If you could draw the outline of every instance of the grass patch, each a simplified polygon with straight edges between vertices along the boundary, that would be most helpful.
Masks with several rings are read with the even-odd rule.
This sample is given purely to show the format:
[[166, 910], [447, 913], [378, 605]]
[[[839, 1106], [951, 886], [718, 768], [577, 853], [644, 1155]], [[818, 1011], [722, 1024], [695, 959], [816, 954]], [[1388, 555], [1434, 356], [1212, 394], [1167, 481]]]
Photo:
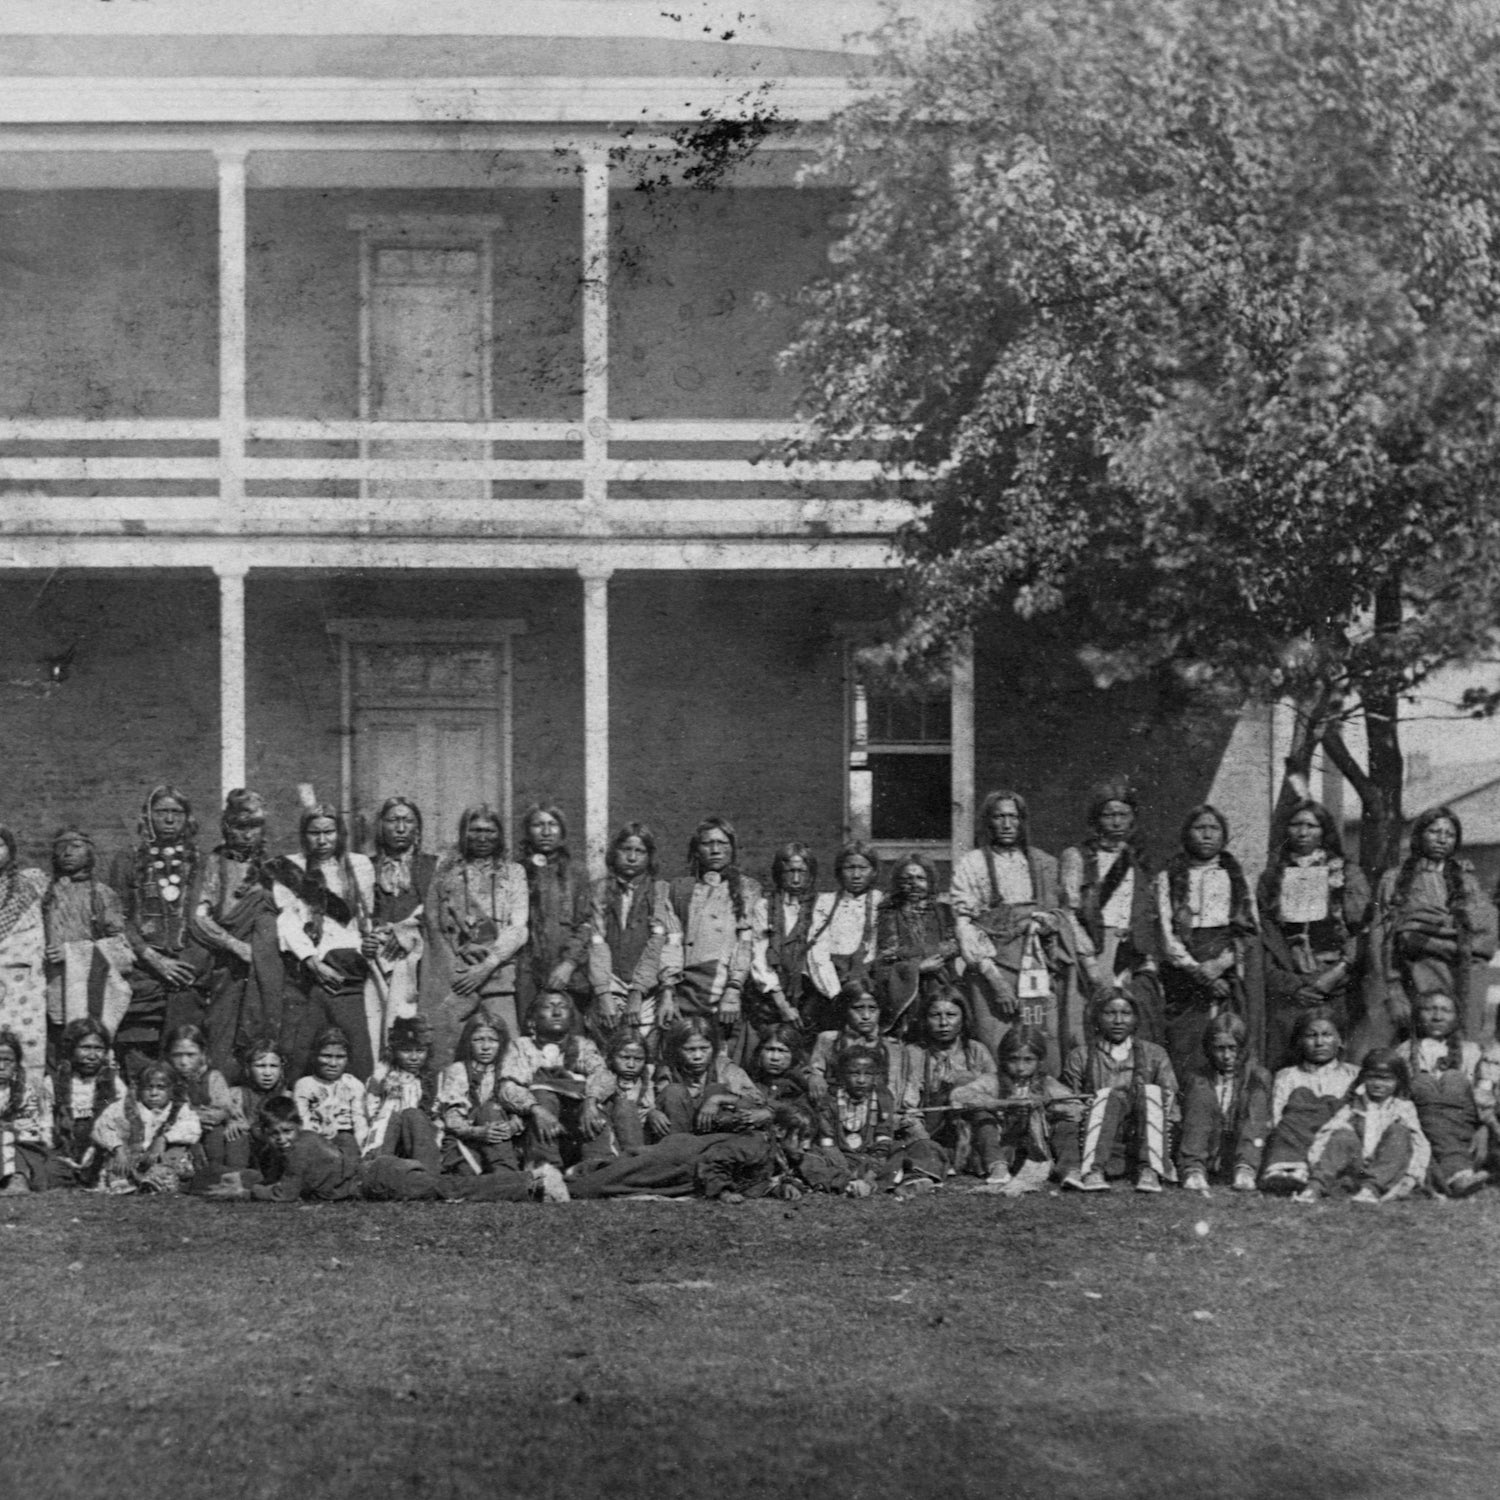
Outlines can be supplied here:
[[136, 1497], [564, 1497], [965, 1496], [1468, 1497], [1493, 1491], [1497, 1455], [1491, 1369], [1500, 1334], [1493, 1247], [1500, 1235], [1500, 1197], [1366, 1209], [1180, 1195], [1002, 1200], [957, 1192], [915, 1202], [808, 1200], [799, 1204], [347, 1205], [277, 1208], [62, 1194], [0, 1202], [0, 1250], [6, 1270], [0, 1495]]

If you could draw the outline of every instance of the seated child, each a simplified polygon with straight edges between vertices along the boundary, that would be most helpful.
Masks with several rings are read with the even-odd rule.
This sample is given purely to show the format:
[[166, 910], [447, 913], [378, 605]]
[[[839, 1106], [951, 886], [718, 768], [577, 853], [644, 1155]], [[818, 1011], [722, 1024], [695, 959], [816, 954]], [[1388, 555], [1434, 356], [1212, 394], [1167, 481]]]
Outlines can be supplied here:
[[998, 1074], [985, 1074], [953, 1091], [952, 1103], [996, 1113], [999, 1136], [999, 1156], [985, 1185], [1011, 1197], [1040, 1190], [1056, 1170], [1061, 1177], [1078, 1171], [1080, 1151], [1078, 1123], [1082, 1113], [1081, 1104], [1060, 1081], [1044, 1072], [1049, 1038], [1040, 1028], [1015, 1024], [1003, 1035], [998, 1050]]
[[807, 1081], [809, 1094], [815, 1103], [826, 1095], [833, 1066], [839, 1052], [852, 1045], [877, 1046], [886, 1061], [886, 1085], [893, 1098], [899, 1101], [903, 1096], [906, 1049], [898, 1039], [883, 1037], [880, 1005], [871, 987], [858, 977], [845, 983], [840, 993], [844, 1008], [844, 1021], [841, 1029], [822, 1032], [816, 1037], [808, 1066]]
[[[767, 1106], [786, 1099], [808, 1100], [807, 1077], [802, 1053], [802, 1035], [800, 1025], [778, 1021], [762, 1030], [751, 1057], [750, 1077], [761, 1098]], [[882, 1073], [886, 1064], [882, 1055], [878, 1060]]]
[[854, 1196], [867, 1196], [873, 1191], [895, 1186], [895, 1167], [892, 1161], [898, 1120], [895, 1104], [883, 1080], [885, 1061], [876, 1048], [853, 1046], [838, 1054], [832, 1087], [822, 1102], [819, 1119], [821, 1133], [818, 1144], [827, 1151], [840, 1155], [850, 1171]]
[[1061, 1073], [1064, 1086], [1085, 1099], [1079, 1168], [1064, 1175], [1062, 1186], [1091, 1192], [1109, 1188], [1110, 1180], [1134, 1174], [1137, 1191], [1160, 1192], [1163, 1176], [1173, 1176], [1166, 1139], [1169, 1124], [1178, 1118], [1177, 1100], [1178, 1084], [1165, 1049], [1135, 1036], [1139, 1018], [1134, 999], [1124, 992], [1102, 991], [1090, 1007], [1091, 1044], [1072, 1050]]
[[1491, 1138], [1485, 1119], [1494, 1119], [1496, 1078], [1500, 1071], [1500, 1051], [1493, 1044], [1487, 1050], [1463, 1038], [1458, 1007], [1451, 996], [1435, 991], [1418, 997], [1415, 1008], [1415, 1034], [1406, 1051], [1412, 1098], [1422, 1130], [1432, 1149], [1431, 1185], [1447, 1197], [1463, 1197], [1480, 1190], [1490, 1179], [1490, 1173], [1478, 1165], [1491, 1157]]
[[1251, 1059], [1247, 1026], [1237, 1015], [1225, 1012], [1211, 1020], [1204, 1034], [1204, 1052], [1209, 1068], [1194, 1075], [1187, 1086], [1179, 1158], [1184, 1189], [1207, 1193], [1211, 1182], [1231, 1182], [1235, 1192], [1255, 1192], [1270, 1126], [1271, 1080], [1267, 1072]]
[[268, 1038], [250, 1042], [242, 1054], [240, 1072], [243, 1082], [229, 1089], [235, 1112], [225, 1127], [225, 1146], [226, 1166], [231, 1170], [251, 1168], [263, 1169], [267, 1138], [261, 1117], [265, 1105], [274, 1097], [292, 1097], [285, 1078], [285, 1065], [278, 1042]]
[[163, 1046], [164, 1053], [178, 1079], [178, 1089], [197, 1115], [204, 1134], [193, 1154], [200, 1168], [210, 1170], [216, 1175], [226, 1168], [227, 1126], [245, 1123], [236, 1115], [234, 1100], [223, 1074], [209, 1065], [207, 1036], [198, 1026], [188, 1024], [176, 1027], [167, 1034]]
[[523, 1129], [520, 1119], [505, 1109], [500, 1097], [500, 1061], [508, 1041], [503, 1024], [481, 1010], [470, 1017], [460, 1034], [454, 1062], [443, 1070], [437, 1089], [436, 1108], [443, 1131], [443, 1171], [460, 1175], [480, 1175], [517, 1170], [518, 1159], [515, 1141]]
[[134, 1086], [118, 1101], [108, 1106], [93, 1124], [93, 1141], [106, 1156], [103, 1187], [110, 1193], [178, 1192], [197, 1168], [191, 1151], [203, 1134], [197, 1113], [181, 1094], [178, 1076], [168, 1064], [148, 1061], [138, 1072]]
[[348, 1072], [350, 1049], [348, 1038], [340, 1027], [331, 1026], [320, 1030], [313, 1040], [311, 1070], [295, 1083], [293, 1095], [305, 1127], [330, 1141], [356, 1163], [362, 1154], [368, 1133], [364, 1102], [364, 1085]]
[[44, 1086], [44, 1097], [51, 1099], [54, 1153], [48, 1164], [49, 1186], [95, 1186], [103, 1169], [104, 1157], [93, 1141], [93, 1125], [109, 1105], [123, 1098], [126, 1090], [113, 1057], [112, 1039], [106, 1028], [92, 1018], [78, 1018], [63, 1030], [58, 1050], [62, 1060], [53, 1079]]
[[628, 1023], [620, 1026], [609, 1038], [604, 1051], [605, 1061], [615, 1079], [615, 1091], [605, 1107], [616, 1153], [646, 1145], [646, 1121], [655, 1107], [655, 1088], [650, 1074], [647, 1045], [636, 1027]]
[[24, 1048], [19, 1036], [8, 1028], [0, 1028], [0, 1194], [24, 1194], [48, 1186], [48, 1157], [52, 1142], [53, 1121], [43, 1090], [29, 1078], [24, 1063]]
[[1376, 1048], [1366, 1055], [1348, 1099], [1319, 1131], [1308, 1153], [1309, 1182], [1293, 1199], [1308, 1204], [1342, 1188], [1353, 1190], [1355, 1203], [1387, 1202], [1406, 1196], [1425, 1178], [1432, 1157], [1411, 1099], [1406, 1061], [1396, 1049]]
[[1316, 1134], [1341, 1106], [1357, 1078], [1354, 1066], [1341, 1060], [1342, 1040], [1330, 1007], [1314, 1006], [1300, 1013], [1291, 1031], [1290, 1047], [1299, 1060], [1295, 1065], [1278, 1070], [1273, 1081], [1270, 1128], [1260, 1186], [1265, 1193], [1291, 1194], [1308, 1183], [1307, 1156]]
[[774, 1106], [769, 1129], [710, 1133], [675, 1132], [653, 1145], [634, 1149], [612, 1159], [583, 1162], [569, 1184], [575, 1198], [634, 1196], [685, 1197], [697, 1189], [708, 1197], [735, 1204], [749, 1197], [797, 1198], [810, 1191], [843, 1193], [851, 1178], [841, 1159], [813, 1145], [816, 1122], [808, 1104], [787, 1100]]
[[382, 1153], [363, 1160], [353, 1158], [325, 1135], [304, 1126], [296, 1102], [287, 1096], [269, 1100], [262, 1114], [271, 1153], [267, 1171], [228, 1172], [205, 1196], [220, 1201], [248, 1200], [273, 1202], [340, 1201], [363, 1198], [384, 1201], [429, 1201], [462, 1199], [472, 1201], [525, 1201], [531, 1190], [523, 1174], [514, 1170], [465, 1178], [435, 1174], [420, 1162]]
[[705, 1132], [731, 1128], [720, 1119], [734, 1120], [741, 1108], [757, 1108], [761, 1103], [759, 1092], [744, 1070], [728, 1060], [721, 1050], [718, 1027], [712, 1016], [690, 1016], [676, 1023], [664, 1036], [656, 1081], [656, 1108], [647, 1119], [651, 1132], [658, 1137], [674, 1133]]
[[440, 1138], [432, 1117], [437, 1103], [438, 1077], [432, 1065], [430, 1030], [426, 1022], [414, 1017], [400, 1017], [391, 1023], [383, 1056], [366, 1085], [364, 1102], [368, 1129], [363, 1155], [385, 1154], [421, 1162], [433, 1175], [442, 1171]]
[[594, 1043], [582, 1035], [580, 1019], [572, 998], [562, 991], [543, 991], [532, 1005], [528, 1019], [528, 1034], [512, 1040], [503, 1057], [500, 1072], [500, 1096], [506, 1108], [524, 1119], [524, 1157], [547, 1201], [567, 1201], [563, 1169], [583, 1158], [612, 1155], [604, 1106], [614, 1092], [614, 1079]]
[[900, 1155], [896, 1165], [902, 1175], [939, 1184], [948, 1176], [966, 1172], [989, 1177], [1001, 1164], [1000, 1137], [994, 1114], [982, 1109], [953, 1108], [953, 1093], [997, 1072], [993, 1056], [983, 1044], [966, 1036], [966, 1011], [955, 989], [936, 987], [923, 1000], [916, 1027], [925, 1041], [905, 1048]]

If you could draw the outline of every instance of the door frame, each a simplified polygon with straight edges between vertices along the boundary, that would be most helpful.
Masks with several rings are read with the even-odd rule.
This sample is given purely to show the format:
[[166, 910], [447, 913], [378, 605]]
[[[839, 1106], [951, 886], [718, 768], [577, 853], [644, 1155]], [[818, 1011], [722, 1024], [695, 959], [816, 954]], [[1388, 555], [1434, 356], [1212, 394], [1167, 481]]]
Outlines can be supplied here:
[[340, 674], [340, 807], [347, 824], [353, 819], [355, 710], [354, 647], [363, 644], [394, 644], [420, 647], [449, 645], [494, 646], [498, 655], [498, 695], [491, 708], [495, 715], [500, 805], [507, 848], [513, 848], [514, 800], [514, 638], [527, 632], [527, 621], [519, 619], [472, 621], [368, 617], [328, 620], [326, 630], [338, 643]]
[[[352, 214], [347, 226], [359, 234], [358, 288], [359, 302], [359, 356], [358, 389], [359, 419], [363, 424], [372, 421], [372, 293], [375, 251], [386, 248], [475, 249], [479, 257], [479, 282], [481, 421], [493, 418], [494, 328], [494, 236], [505, 224], [504, 216], [489, 214], [413, 214]], [[371, 457], [370, 439], [366, 436], [360, 439], [359, 456], [363, 461]], [[361, 478], [361, 497], [368, 498], [369, 482]]]

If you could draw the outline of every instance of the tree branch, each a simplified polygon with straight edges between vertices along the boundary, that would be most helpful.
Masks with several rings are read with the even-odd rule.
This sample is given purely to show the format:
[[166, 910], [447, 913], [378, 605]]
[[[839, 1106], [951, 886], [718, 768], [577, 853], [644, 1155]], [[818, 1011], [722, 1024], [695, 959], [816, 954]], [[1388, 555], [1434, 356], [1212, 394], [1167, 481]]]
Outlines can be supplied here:
[[1366, 772], [1356, 761], [1343, 738], [1341, 729], [1334, 723], [1325, 728], [1322, 737], [1322, 745], [1334, 764], [1360, 797], [1362, 803], [1368, 804], [1376, 794], [1376, 788]]

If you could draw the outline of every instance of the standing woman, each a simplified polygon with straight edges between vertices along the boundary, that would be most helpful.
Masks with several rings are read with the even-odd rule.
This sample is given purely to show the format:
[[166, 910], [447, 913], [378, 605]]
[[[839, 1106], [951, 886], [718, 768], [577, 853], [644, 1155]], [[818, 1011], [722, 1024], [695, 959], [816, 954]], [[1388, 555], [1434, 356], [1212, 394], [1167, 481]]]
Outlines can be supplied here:
[[[967, 970], [971, 1031], [993, 1051], [1009, 1025], [1021, 1020], [1044, 1029], [1049, 1037], [1049, 1070], [1060, 1066], [1060, 1057], [1081, 1041], [1076, 943], [1061, 900], [1057, 859], [1029, 844], [1027, 804], [1019, 794], [1004, 789], [987, 795], [978, 818], [977, 848], [963, 855], [953, 867], [951, 898], [957, 919], [957, 935]], [[1050, 1004], [1022, 1017], [1022, 969], [1033, 975], [1029, 988], [1047, 987]]]
[[1408, 858], [1397, 868], [1383, 872], [1377, 885], [1371, 934], [1371, 959], [1365, 998], [1365, 1013], [1358, 1024], [1352, 1051], [1388, 1046], [1408, 1031], [1418, 997], [1432, 992], [1444, 992], [1457, 1000], [1465, 1036], [1483, 1042], [1485, 966], [1497, 946], [1497, 907], [1482, 893], [1469, 862], [1458, 857], [1462, 846], [1462, 824], [1452, 809], [1442, 806], [1421, 813], [1412, 825]]
[[780, 845], [773, 856], [771, 871], [772, 891], [768, 899], [767, 969], [775, 987], [767, 994], [785, 1021], [795, 1021], [801, 1028], [805, 1040], [818, 1034], [813, 1003], [815, 996], [807, 971], [808, 949], [811, 938], [818, 869], [817, 859], [811, 847], [795, 840]]
[[1371, 888], [1362, 870], [1346, 861], [1335, 820], [1321, 804], [1306, 798], [1293, 807], [1284, 827], [1280, 848], [1257, 884], [1265, 990], [1267, 1059], [1273, 1069], [1293, 1064], [1292, 1037], [1300, 1013], [1313, 1006], [1328, 1006], [1341, 1033], [1348, 1035], [1351, 997], [1355, 992], [1359, 943], [1370, 916]]
[[467, 807], [459, 821], [457, 851], [440, 862], [424, 907], [426, 957], [422, 968], [419, 1013], [430, 1025], [433, 1059], [440, 1068], [452, 1063], [465, 1025], [477, 1015], [499, 1022], [506, 1038], [517, 1034], [517, 957], [528, 936], [528, 894], [525, 872], [507, 859], [501, 815], [488, 803]]
[[1081, 845], [1064, 849], [1060, 861], [1062, 896], [1073, 922], [1082, 967], [1095, 993], [1113, 991], [1128, 994], [1139, 1019], [1138, 1038], [1161, 1046], [1165, 1040], [1164, 1004], [1157, 959], [1159, 949], [1156, 904], [1150, 873], [1137, 839], [1138, 798], [1126, 783], [1102, 785], [1095, 793], [1086, 814], [1090, 832]]
[[22, 1049], [21, 1062], [26, 1071], [40, 1078], [46, 1062], [46, 1019], [45, 935], [41, 903], [49, 881], [42, 871], [19, 866], [17, 838], [9, 827], [0, 826], [0, 1030], [14, 1034]]
[[277, 914], [265, 846], [266, 816], [263, 799], [253, 791], [237, 788], [228, 793], [221, 818], [222, 841], [203, 863], [194, 915], [194, 932], [213, 957], [208, 983], [209, 1003], [202, 1025], [207, 1035], [210, 1066], [228, 1078], [238, 1078], [240, 1050], [252, 1040], [280, 1035], [284, 970], [278, 935]]
[[1157, 877], [1156, 892], [1163, 959], [1166, 1046], [1175, 1074], [1190, 1078], [1203, 1056], [1203, 1035], [1211, 1020], [1227, 1011], [1246, 1021], [1252, 1058], [1264, 1055], [1264, 1010], [1248, 979], [1258, 927], [1255, 905], [1241, 865], [1228, 850], [1229, 828], [1223, 813], [1205, 803], [1190, 811], [1180, 831], [1180, 850]]
[[419, 974], [424, 948], [422, 930], [424, 903], [437, 869], [437, 858], [422, 851], [423, 820], [419, 809], [412, 800], [394, 795], [381, 804], [376, 823], [372, 923], [361, 948], [371, 968], [365, 989], [366, 1024], [374, 1057], [384, 1056], [390, 1026], [397, 1020], [415, 1017], [418, 1008]]
[[512, 1035], [524, 1030], [529, 1009], [541, 993], [568, 992], [582, 1005], [588, 1004], [587, 976], [578, 973], [587, 953], [590, 890], [586, 872], [575, 869], [567, 845], [567, 824], [558, 806], [537, 804], [528, 809], [523, 819], [521, 855], [529, 892], [527, 945], [521, 956], [516, 997], [520, 1026]]
[[865, 979], [875, 965], [878, 916], [883, 898], [877, 884], [878, 855], [869, 845], [856, 839], [841, 846], [834, 865], [836, 890], [820, 894], [815, 898], [806, 966], [812, 981], [815, 1028], [819, 1032], [839, 1026], [844, 1008], [839, 994], [845, 981], [856, 977]]
[[364, 987], [370, 969], [361, 949], [371, 925], [374, 877], [370, 859], [348, 850], [345, 823], [339, 811], [326, 803], [305, 808], [299, 823], [300, 852], [277, 859], [272, 865], [279, 937], [287, 962], [292, 992], [286, 997], [281, 1038], [283, 1054], [297, 1073], [311, 1063], [314, 1039], [327, 1028], [338, 1028], [348, 1040], [348, 1069], [363, 1084], [373, 1071], [375, 1060], [365, 1023]]
[[771, 988], [765, 964], [766, 905], [759, 883], [739, 871], [737, 837], [731, 823], [720, 817], [709, 817], [698, 825], [688, 846], [689, 875], [670, 882], [670, 900], [680, 931], [667, 945], [664, 966], [667, 984], [657, 1023], [664, 1032], [676, 1019], [712, 1018], [720, 1029], [725, 1055], [735, 1063], [747, 1062], [752, 1048], [743, 1019], [743, 991], [753, 972], [764, 988]]
[[175, 786], [160, 783], [149, 792], [142, 806], [137, 847], [117, 855], [109, 877], [124, 907], [126, 937], [135, 955], [131, 1003], [115, 1035], [115, 1045], [130, 1075], [142, 1061], [160, 1058], [162, 1036], [184, 1024], [200, 1025], [208, 1003], [211, 956], [194, 931], [192, 920], [198, 899], [199, 857], [195, 842], [197, 827], [189, 801]]

